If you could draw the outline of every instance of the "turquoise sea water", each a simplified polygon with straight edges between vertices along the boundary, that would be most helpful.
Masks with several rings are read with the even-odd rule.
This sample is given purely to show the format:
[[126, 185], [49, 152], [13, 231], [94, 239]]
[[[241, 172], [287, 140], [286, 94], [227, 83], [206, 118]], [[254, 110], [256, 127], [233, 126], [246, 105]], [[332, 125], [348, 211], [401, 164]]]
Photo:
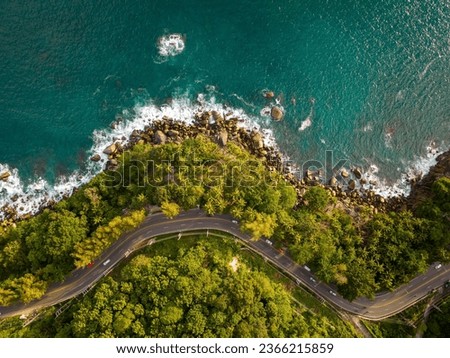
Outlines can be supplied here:
[[[0, 204], [6, 202], [9, 194], [26, 191], [27, 184], [42, 178], [52, 185], [59, 176], [68, 176], [75, 170], [85, 173], [95, 130], [106, 129], [118, 115], [133, 120], [133, 110], [151, 103], [157, 106], [171, 100], [195, 100], [200, 92], [218, 102], [242, 109], [255, 120], [272, 131], [281, 150], [298, 164], [310, 159], [323, 160], [325, 150], [334, 150], [336, 158], [348, 158], [354, 165], [377, 166], [379, 178], [394, 182], [421, 158], [426, 158], [431, 145], [441, 149], [448, 147], [450, 138], [450, 0], [407, 0], [359, 1], [353, 0], [229, 1], [124, 1], [59, 1], [37, 0], [22, 2], [2, 0], [0, 7], [0, 169], [15, 169], [13, 185], [0, 183]], [[167, 33], [183, 33], [186, 37], [186, 49], [177, 56], [165, 58], [158, 56], [157, 39]], [[285, 120], [274, 124], [260, 113], [268, 103], [261, 94], [265, 88], [275, 92], [285, 110]], [[298, 131], [309, 115], [311, 125]]]

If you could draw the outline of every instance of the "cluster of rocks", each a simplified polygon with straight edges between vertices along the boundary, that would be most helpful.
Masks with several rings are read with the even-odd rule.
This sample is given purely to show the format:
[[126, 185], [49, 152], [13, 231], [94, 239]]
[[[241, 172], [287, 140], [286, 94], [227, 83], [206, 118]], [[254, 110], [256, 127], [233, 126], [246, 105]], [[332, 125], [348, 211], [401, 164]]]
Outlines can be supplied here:
[[[16, 222], [30, 218], [33, 215], [29, 213], [21, 214], [25, 209], [26, 204], [27, 200], [30, 200], [30, 196], [21, 197], [17, 194], [14, 194], [10, 199], [15, 205], [6, 204], [0, 207], [0, 211], [2, 219], [0, 221], [0, 228], [5, 228], [12, 225]], [[42, 204], [38, 208], [37, 213], [41, 212], [46, 208], [54, 206], [56, 202], [47, 198], [42, 200]]]
[[[251, 130], [239, 126], [240, 119], [234, 117], [230, 117], [231, 113], [220, 113], [216, 111], [205, 111], [196, 114], [194, 123], [190, 125], [173, 119], [168, 117], [164, 117], [160, 120], [155, 121], [143, 130], [134, 130], [131, 134], [128, 143], [126, 147], [132, 146], [139, 143], [149, 143], [157, 145], [169, 143], [180, 143], [186, 138], [194, 138], [200, 135], [205, 135], [213, 139], [219, 146], [224, 147], [230, 141], [234, 142], [268, 163], [274, 165], [282, 160], [281, 155], [272, 147], [265, 146], [263, 135], [255, 129]], [[125, 149], [116, 142], [105, 148], [104, 153], [108, 154], [109, 162]]]
[[[292, 173], [285, 174], [285, 178], [296, 188], [299, 205], [305, 203], [303, 197], [308, 187], [315, 186], [320, 186], [329, 192], [332, 197], [336, 197], [348, 210], [348, 212], [358, 212], [363, 206], [369, 209], [373, 214], [395, 210], [399, 210], [405, 207], [405, 197], [385, 198], [369, 189], [364, 189], [362, 186], [368, 182], [364, 177], [361, 169], [357, 168], [350, 170], [344, 168], [330, 179], [326, 181], [322, 170], [313, 171], [307, 170], [300, 179]], [[370, 185], [377, 185], [371, 180]]]
[[[106, 147], [103, 151], [104, 154], [108, 155], [108, 161], [107, 161], [105, 169], [108, 170], [115, 170], [117, 169], [119, 164], [117, 158], [117, 156], [121, 154], [124, 150], [122, 143], [118, 141], [113, 143]], [[100, 160], [100, 156], [94, 156], [90, 158], [92, 159], [90, 160], [96, 161]]]
[[[121, 144], [125, 138], [118, 140], [104, 148], [103, 153], [108, 157], [104, 169], [109, 170], [115, 170], [119, 167], [117, 157], [125, 150], [137, 144], [148, 143], [158, 145], [169, 143], [180, 143], [187, 138], [194, 138], [200, 135], [206, 135], [213, 139], [219, 146], [225, 147], [230, 140], [245, 149], [262, 161], [269, 171], [277, 171], [283, 175], [286, 181], [290, 182], [296, 189], [298, 206], [305, 202], [303, 198], [308, 187], [317, 185], [323, 187], [349, 210], [355, 212], [362, 206], [369, 208], [373, 213], [404, 209], [407, 201], [404, 197], [385, 198], [376, 194], [371, 190], [364, 189], [365, 184], [375, 186], [376, 182], [367, 181], [361, 168], [343, 169], [326, 182], [323, 172], [309, 170], [299, 175], [294, 174], [295, 170], [283, 157], [277, 149], [264, 143], [264, 136], [256, 129], [250, 129], [239, 126], [241, 119], [235, 117], [230, 113], [220, 113], [216, 111], [204, 111], [196, 114], [194, 124], [188, 124], [166, 117], [154, 122], [143, 130], [134, 130], [131, 134], [126, 145]], [[450, 151], [438, 157], [438, 163], [424, 179], [413, 187], [412, 197], [419, 195], [424, 190], [428, 190], [431, 184], [438, 176], [449, 175], [450, 161]], [[1, 209], [5, 218], [1, 224], [6, 225], [12, 222], [29, 217], [30, 215], [19, 217], [13, 208], [7, 206]], [[0, 173], [0, 180], [6, 181], [12, 175], [8, 172]], [[104, 161], [99, 154], [95, 154], [90, 159], [95, 162]], [[277, 110], [272, 107], [274, 120], [279, 117]], [[269, 91], [265, 97], [273, 98]], [[283, 114], [280, 109], [281, 119]]]
[[125, 149], [139, 143], [147, 143], [158, 145], [169, 143], [180, 143], [186, 138], [194, 138], [200, 134], [208, 136], [223, 148], [230, 141], [234, 142], [261, 160], [270, 171], [277, 171], [283, 174], [284, 178], [296, 188], [298, 202], [299, 206], [304, 202], [303, 197], [308, 187], [318, 185], [323, 187], [350, 208], [365, 205], [374, 213], [403, 208], [405, 204], [404, 198], [400, 197], [387, 199], [369, 190], [362, 189], [365, 184], [376, 185], [376, 182], [368, 181], [364, 176], [361, 168], [343, 169], [327, 182], [323, 181], [323, 171], [308, 171], [299, 176], [294, 174], [289, 162], [285, 162], [283, 157], [275, 147], [265, 145], [263, 135], [258, 130], [245, 128], [239, 126], [240, 119], [232, 117], [230, 113], [220, 113], [216, 111], [204, 111], [196, 114], [194, 123], [190, 125], [164, 116], [162, 120], [155, 121], [143, 130], [137, 130], [133, 131], [125, 148], [118, 142], [113, 143], [104, 149], [104, 153], [108, 155], [108, 161], [104, 169], [115, 170], [118, 164], [116, 157]]
[[[275, 105], [279, 103], [277, 99], [276, 104], [271, 103], [270, 114], [271, 118], [275, 121], [280, 121], [284, 118], [284, 113], [282, 109], [277, 105]], [[275, 97], [275, 93], [269, 90], [264, 92], [263, 91], [263, 95], [267, 100], [272, 101]]]

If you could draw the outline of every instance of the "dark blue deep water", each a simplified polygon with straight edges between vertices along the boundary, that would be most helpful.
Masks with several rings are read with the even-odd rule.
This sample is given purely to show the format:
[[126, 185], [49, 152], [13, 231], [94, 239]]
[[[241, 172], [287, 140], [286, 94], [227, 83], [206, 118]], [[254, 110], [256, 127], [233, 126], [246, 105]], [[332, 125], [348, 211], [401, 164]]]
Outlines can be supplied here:
[[[220, 102], [243, 110], [272, 131], [281, 150], [298, 163], [311, 159], [323, 160], [325, 150], [334, 150], [335, 156], [365, 167], [376, 164], [378, 177], [394, 182], [433, 147], [445, 149], [450, 141], [450, 0], [444, 0], [338, 0], [232, 1], [181, 0], [121, 1], [117, 0], [79, 1], [32, 0], [23, 2], [0, 0], [0, 169], [14, 171], [14, 185], [0, 184], [1, 203], [21, 185], [24, 191], [27, 184], [43, 177], [51, 186], [59, 176], [67, 176], [75, 170], [85, 170], [95, 130], [106, 129], [115, 118], [127, 112], [130, 121], [135, 105], [162, 104], [170, 98], [194, 100], [200, 92]], [[159, 36], [170, 33], [183, 33], [186, 37], [186, 46], [182, 54], [167, 58], [159, 57], [156, 43]], [[261, 94], [264, 89], [274, 90], [286, 112], [283, 122], [272, 122], [259, 113], [268, 104]], [[309, 115], [311, 125], [298, 131]]]

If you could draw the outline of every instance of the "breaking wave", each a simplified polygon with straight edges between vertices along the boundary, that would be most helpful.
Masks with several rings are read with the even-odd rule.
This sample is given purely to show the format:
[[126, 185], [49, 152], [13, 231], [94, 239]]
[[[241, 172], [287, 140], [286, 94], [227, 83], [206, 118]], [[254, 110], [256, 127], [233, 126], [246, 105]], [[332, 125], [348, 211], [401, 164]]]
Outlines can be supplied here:
[[112, 128], [93, 131], [93, 144], [88, 152], [88, 156], [99, 155], [101, 159], [97, 162], [87, 159], [86, 168], [82, 171], [78, 170], [67, 176], [59, 177], [53, 185], [41, 177], [27, 184], [21, 178], [18, 170], [6, 164], [0, 164], [0, 173], [9, 172], [11, 176], [5, 181], [0, 181], [0, 219], [5, 218], [5, 212], [1, 208], [7, 206], [14, 209], [20, 215], [36, 213], [43, 207], [52, 202], [58, 201], [73, 193], [74, 189], [88, 182], [97, 174], [102, 171], [108, 156], [102, 152], [110, 144], [116, 142], [127, 144], [131, 133], [135, 130], [142, 130], [154, 121], [169, 117], [190, 124], [194, 122], [195, 114], [204, 111], [217, 111], [223, 114], [225, 119], [234, 117], [239, 119], [238, 126], [253, 130], [260, 130], [264, 135], [264, 142], [266, 146], [277, 147], [273, 134], [266, 121], [248, 115], [243, 109], [235, 108], [216, 102], [214, 95], [199, 94], [195, 100], [191, 100], [187, 96], [172, 99], [169, 103], [158, 105], [150, 101], [144, 104], [138, 104], [132, 109], [125, 109], [120, 116], [121, 120], [117, 121]]

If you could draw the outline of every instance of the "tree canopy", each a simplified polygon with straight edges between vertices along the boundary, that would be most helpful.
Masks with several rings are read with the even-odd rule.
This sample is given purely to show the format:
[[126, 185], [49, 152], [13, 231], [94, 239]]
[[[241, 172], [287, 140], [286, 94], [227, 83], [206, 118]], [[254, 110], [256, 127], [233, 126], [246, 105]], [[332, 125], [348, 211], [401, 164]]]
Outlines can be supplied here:
[[[31, 287], [38, 293], [51, 282], [62, 280], [72, 269], [88, 264], [125, 232], [138, 226], [143, 219], [149, 206], [159, 206], [166, 216], [174, 217], [183, 209], [201, 207], [207, 214], [230, 213], [239, 221], [241, 228], [255, 239], [270, 238], [276, 247], [286, 247], [298, 264], [309, 264], [323, 281], [337, 284], [341, 293], [350, 300], [362, 295], [371, 297], [379, 290], [392, 289], [424, 271], [429, 264], [435, 261], [449, 262], [450, 237], [449, 204], [450, 178], [442, 177], [432, 185], [431, 195], [414, 213], [407, 210], [370, 215], [364, 220], [359, 219], [366, 208], [361, 207], [359, 212], [347, 213], [324, 187], [318, 186], [309, 187], [300, 201], [295, 187], [285, 179], [281, 173], [266, 166], [264, 161], [253, 156], [245, 149], [230, 141], [223, 149], [206, 137], [199, 135], [176, 143], [168, 143], [164, 145], [137, 144], [118, 157], [118, 167], [116, 171], [107, 170], [79, 189], [70, 197], [37, 215], [0, 234], [0, 301], [6, 304], [25, 297], [23, 293]], [[28, 288], [21, 290], [20, 285], [26, 283]]]

